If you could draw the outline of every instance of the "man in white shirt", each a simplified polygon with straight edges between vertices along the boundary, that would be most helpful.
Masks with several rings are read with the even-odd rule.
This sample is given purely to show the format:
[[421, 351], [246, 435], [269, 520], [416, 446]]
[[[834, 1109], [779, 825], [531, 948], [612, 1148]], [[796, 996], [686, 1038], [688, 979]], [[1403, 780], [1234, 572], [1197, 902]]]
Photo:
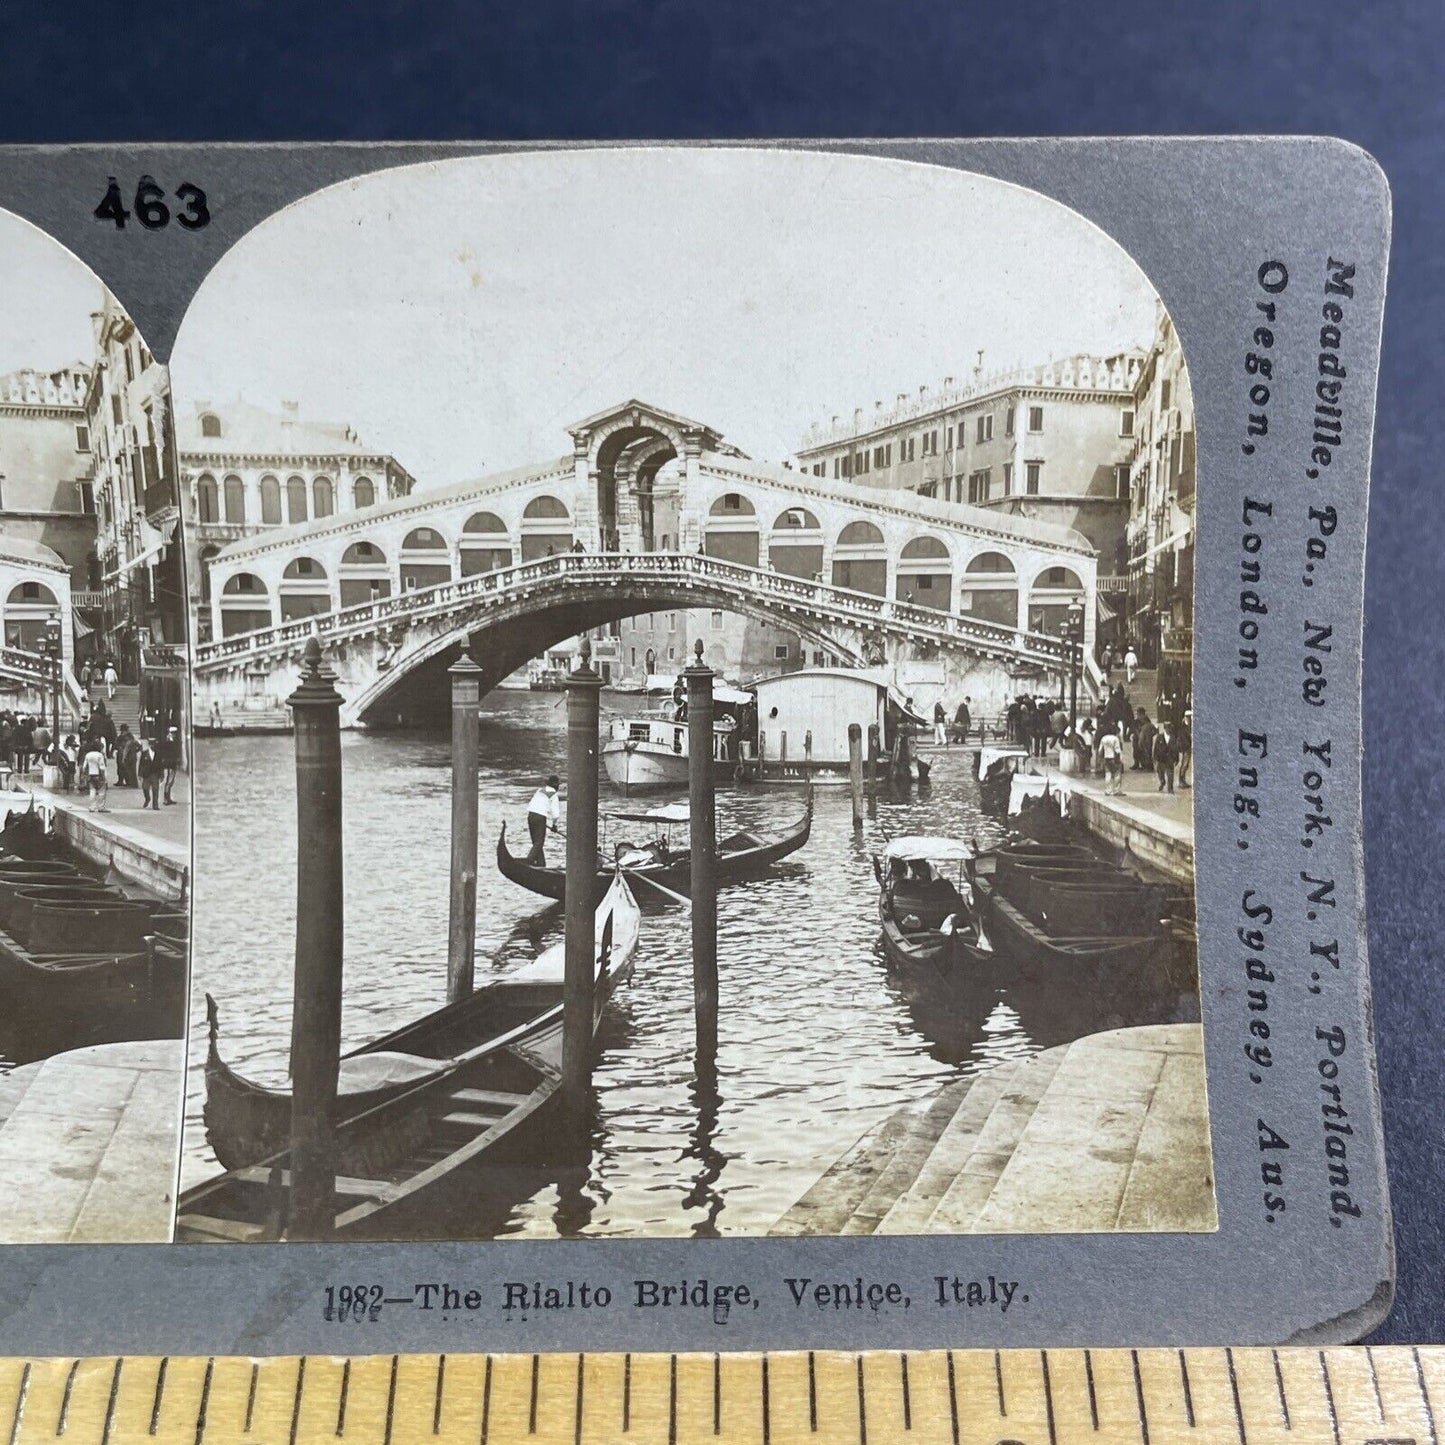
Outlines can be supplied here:
[[560, 816], [559, 779], [555, 774], [547, 778], [546, 783], [534, 793], [528, 808], [528, 823], [532, 846], [526, 862], [538, 866], [545, 866], [545, 839], [547, 831], [557, 832]]
[[108, 788], [108, 781], [106, 773], [106, 758], [103, 745], [99, 738], [94, 738], [88, 743], [80, 763], [80, 772], [84, 785], [90, 794], [89, 812], [108, 811], [105, 805]]
[[1122, 795], [1122, 769], [1123, 747], [1121, 738], [1112, 724], [1100, 737], [1098, 747], [1104, 770], [1106, 795]]

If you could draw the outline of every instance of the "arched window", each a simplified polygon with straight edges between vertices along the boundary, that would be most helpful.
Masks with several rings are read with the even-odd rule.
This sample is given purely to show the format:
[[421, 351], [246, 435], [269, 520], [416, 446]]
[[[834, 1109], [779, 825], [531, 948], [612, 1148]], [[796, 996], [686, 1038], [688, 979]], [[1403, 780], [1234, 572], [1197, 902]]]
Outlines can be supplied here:
[[298, 476], [291, 476], [286, 483], [287, 521], [291, 524], [304, 523], [307, 519], [307, 490], [305, 480]]
[[219, 418], [213, 414], [207, 413], [200, 416], [201, 436], [208, 438], [220, 438], [222, 434], [221, 423]]
[[806, 508], [794, 507], [781, 512], [774, 522], [768, 545], [768, 560], [772, 571], [809, 580], [820, 579], [823, 571], [823, 540], [818, 517]]
[[813, 531], [819, 530], [820, 524], [815, 514], [803, 507], [792, 507], [779, 514], [774, 524], [774, 532], [784, 532], [796, 530]]
[[260, 483], [261, 522], [268, 525], [280, 525], [283, 521], [280, 484], [275, 476], [263, 476]]
[[838, 542], [840, 546], [882, 546], [884, 542], [883, 534], [878, 527], [868, 521], [854, 521], [847, 524], [840, 532]]
[[303, 556], [293, 559], [286, 567], [283, 574], [283, 580], [325, 584], [327, 577], [324, 567], [312, 558]]
[[402, 591], [408, 591], [452, 581], [452, 570], [447, 539], [433, 527], [418, 527], [409, 532], [403, 541], [400, 560], [400, 574]]
[[213, 524], [219, 522], [219, 498], [217, 482], [211, 474], [203, 474], [197, 481], [197, 511], [198, 521], [203, 524]]
[[934, 559], [949, 560], [949, 551], [941, 540], [930, 536], [922, 536], [910, 540], [904, 547], [900, 555], [903, 560], [929, 560]]
[[373, 506], [376, 500], [374, 483], [367, 477], [362, 476], [355, 479], [353, 486], [353, 505], [355, 509], [360, 509]]
[[322, 476], [314, 479], [312, 488], [313, 498], [313, 516], [318, 519], [334, 515], [334, 489], [330, 478]]
[[58, 604], [54, 593], [46, 585], [30, 579], [20, 583], [10, 591], [4, 611], [4, 642], [8, 646], [36, 653], [43, 651], [46, 645], [48, 623], [52, 614], [58, 613]]
[[1042, 569], [1035, 579], [1028, 598], [1028, 631], [1059, 636], [1067, 620], [1070, 604], [1083, 596], [1083, 585], [1076, 572], [1065, 566], [1057, 565]]
[[711, 505], [710, 512], [711, 517], [756, 516], [755, 509], [751, 501], [741, 493], [729, 492], [718, 497]]
[[7, 606], [47, 607], [52, 609], [58, 606], [54, 593], [45, 585], [36, 581], [30, 580], [20, 583], [12, 589], [7, 598]]
[[280, 610], [282, 623], [330, 611], [332, 606], [328, 579], [325, 569], [314, 558], [296, 557], [285, 568], [280, 588]]
[[559, 519], [570, 520], [570, 514], [564, 503], [555, 497], [548, 495], [541, 495], [528, 502], [523, 514], [525, 520]]
[[968, 564], [965, 571], [969, 574], [988, 574], [1013, 577], [1017, 574], [1012, 560], [1000, 552], [985, 552], [977, 555]]
[[227, 524], [242, 524], [246, 523], [244, 486], [241, 478], [233, 474], [224, 478], [223, 487], [224, 519]]
[[219, 548], [213, 544], [202, 549], [199, 560], [201, 596], [203, 603], [209, 604], [212, 597], [211, 572], [210, 564], [213, 558], [218, 554]]

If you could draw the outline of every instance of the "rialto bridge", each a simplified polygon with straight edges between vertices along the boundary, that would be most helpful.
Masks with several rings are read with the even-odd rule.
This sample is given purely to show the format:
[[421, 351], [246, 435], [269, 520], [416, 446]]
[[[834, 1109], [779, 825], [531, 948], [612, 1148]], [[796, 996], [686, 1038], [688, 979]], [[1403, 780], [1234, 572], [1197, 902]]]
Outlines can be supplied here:
[[306, 638], [318, 632], [346, 699], [345, 724], [392, 721], [443, 701], [446, 667], [468, 641], [490, 685], [555, 644], [588, 628], [644, 612], [695, 607], [738, 612], [792, 628], [821, 649], [864, 666], [940, 658], [965, 692], [1002, 700], [1020, 674], [1059, 676], [1066, 650], [1059, 633], [1070, 602], [1085, 604], [1084, 684], [1092, 689], [1095, 552], [1079, 533], [970, 506], [820, 479], [745, 457], [708, 427], [633, 400], [574, 425], [572, 455], [292, 526], [277, 526], [226, 547], [210, 560], [202, 591], [212, 638], [195, 649], [196, 718], [278, 706], [294, 685]]

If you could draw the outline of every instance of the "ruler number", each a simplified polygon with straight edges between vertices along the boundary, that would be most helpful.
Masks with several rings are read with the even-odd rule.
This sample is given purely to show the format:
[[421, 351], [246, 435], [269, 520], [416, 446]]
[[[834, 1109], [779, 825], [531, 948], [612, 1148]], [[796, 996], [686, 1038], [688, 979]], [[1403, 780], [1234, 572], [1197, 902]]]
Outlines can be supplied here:
[[[127, 209], [117, 177], [109, 176], [107, 190], [93, 212], [96, 219], [113, 224], [117, 230], [124, 230], [132, 214], [146, 230], [162, 230], [172, 221], [172, 209], [166, 202], [166, 192], [151, 175], [141, 175], [133, 194], [131, 208]], [[205, 190], [190, 182], [183, 182], [176, 188], [175, 197], [181, 204], [174, 216], [175, 221], [185, 230], [198, 230], [208, 225], [211, 220]]]

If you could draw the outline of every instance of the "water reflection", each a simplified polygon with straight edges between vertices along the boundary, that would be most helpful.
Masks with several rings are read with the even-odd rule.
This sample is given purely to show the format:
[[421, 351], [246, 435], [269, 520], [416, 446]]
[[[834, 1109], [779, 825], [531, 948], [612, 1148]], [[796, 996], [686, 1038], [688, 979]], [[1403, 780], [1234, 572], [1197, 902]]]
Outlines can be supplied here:
[[[764, 1232], [866, 1128], [956, 1078], [1090, 1030], [1077, 999], [1049, 1002], [992, 990], [976, 998], [940, 994], [889, 971], [879, 949], [872, 856], [890, 836], [923, 830], [995, 842], [1002, 830], [982, 813], [964, 749], [936, 754], [929, 786], [870, 800], [863, 828], [855, 835], [847, 788], [819, 789], [810, 844], [766, 878], [722, 891], [719, 898], [720, 1042], [714, 1069], [696, 1067], [687, 911], [638, 892], [645, 919], [632, 983], [620, 993], [601, 1035], [591, 1132], [580, 1154], [499, 1169], [468, 1206], [468, 1219], [439, 1231], [546, 1238], [561, 1235], [714, 1235]], [[295, 829], [291, 738], [257, 737], [198, 741], [195, 985], [183, 1185], [215, 1172], [202, 1126], [205, 990], [221, 1000], [223, 1051], [244, 1072], [275, 1083], [286, 1077], [294, 929]], [[347, 918], [344, 1047], [352, 1048], [442, 1003], [445, 990], [450, 802], [449, 741], [442, 734], [351, 734], [343, 738]], [[565, 771], [565, 711], [548, 695], [494, 693], [483, 703], [480, 780], [481, 852], [478, 891], [477, 983], [481, 987], [561, 935], [562, 911], [500, 877], [492, 858], [502, 820], [516, 837], [538, 776]], [[757, 786], [719, 792], [719, 830], [779, 826], [798, 817], [803, 797], [797, 788]], [[603, 811], [624, 802], [603, 778]]]

